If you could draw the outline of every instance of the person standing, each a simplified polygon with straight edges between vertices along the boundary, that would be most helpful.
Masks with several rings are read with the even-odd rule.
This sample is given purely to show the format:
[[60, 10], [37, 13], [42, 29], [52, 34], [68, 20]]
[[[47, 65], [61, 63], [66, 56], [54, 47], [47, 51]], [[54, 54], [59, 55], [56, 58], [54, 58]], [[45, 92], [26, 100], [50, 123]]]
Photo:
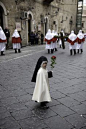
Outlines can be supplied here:
[[5, 51], [6, 47], [7, 40], [4, 32], [2, 29], [1, 25], [0, 28], [0, 48], [1, 56], [5, 55], [3, 52]]
[[60, 33], [62, 44], [62, 48], [65, 49], [64, 37], [64, 34], [63, 29]]
[[44, 38], [44, 36], [42, 32], [41, 34], [41, 44], [43, 44]]
[[73, 30], [72, 29], [70, 36], [69, 34], [68, 40], [67, 40], [69, 44], [70, 54], [71, 56], [74, 50], [74, 56], [76, 53], [76, 41], [77, 43], [76, 39], [77, 41], [77, 36], [75, 35]]
[[32, 45], [34, 45], [35, 40], [35, 36], [34, 32], [31, 32], [30, 37], [31, 46]]
[[38, 59], [33, 75], [33, 76], [31, 81], [34, 82], [36, 82], [33, 94], [32, 99], [33, 100], [39, 103], [41, 103], [41, 107], [45, 108], [49, 108], [48, 107], [46, 104], [47, 102], [51, 102], [51, 99], [49, 91], [49, 84], [48, 73], [46, 69], [48, 61], [46, 57], [42, 56]]
[[77, 36], [77, 49], [79, 54], [79, 50], [80, 50], [82, 54], [83, 50], [83, 45], [85, 40], [84, 33], [83, 35], [82, 30], [79, 30], [79, 32]]
[[59, 42], [59, 46], [61, 49], [62, 45], [62, 42], [61, 37], [59, 32], [58, 36], [59, 34], [58, 44]]
[[6, 27], [4, 30], [4, 32], [6, 36], [7, 40], [6, 49], [10, 48], [9, 47], [9, 44], [10, 32], [8, 28]]
[[35, 40], [35, 44], [39, 45], [38, 44], [38, 33], [36, 31], [34, 34]]
[[21, 50], [21, 39], [19, 34], [17, 30], [18, 29], [15, 29], [13, 34], [12, 37], [13, 48], [15, 51], [16, 54], [18, 49], [19, 54], [21, 52], [20, 48]]
[[53, 49], [51, 45], [52, 35], [51, 30], [49, 28], [48, 31], [45, 37], [46, 47], [47, 51], [48, 49], [48, 55], [50, 53], [50, 49], [52, 54], [54, 52], [52, 51]]

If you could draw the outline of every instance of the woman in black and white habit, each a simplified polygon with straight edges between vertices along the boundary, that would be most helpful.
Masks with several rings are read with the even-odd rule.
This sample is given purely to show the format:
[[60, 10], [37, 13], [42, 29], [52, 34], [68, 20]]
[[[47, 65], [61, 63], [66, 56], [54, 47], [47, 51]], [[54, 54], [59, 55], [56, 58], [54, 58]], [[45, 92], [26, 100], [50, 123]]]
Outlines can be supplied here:
[[1, 55], [6, 55], [2, 53], [4, 52], [6, 48], [6, 46], [7, 41], [4, 31], [2, 29], [1, 25], [0, 28], [0, 49]]
[[47, 108], [48, 108], [48, 105], [47, 107], [46, 102], [50, 102], [51, 100], [50, 94], [49, 91], [49, 86], [48, 71], [47, 72], [46, 68], [48, 61], [46, 57], [42, 56], [38, 59], [33, 75], [33, 76], [31, 81], [34, 82], [36, 82], [33, 94], [32, 99], [33, 100], [39, 103], [41, 103], [41, 106]]
[[77, 49], [79, 54], [79, 50], [80, 50], [82, 54], [83, 50], [83, 45], [85, 40], [84, 33], [83, 35], [82, 30], [79, 30], [79, 32], [77, 36]]

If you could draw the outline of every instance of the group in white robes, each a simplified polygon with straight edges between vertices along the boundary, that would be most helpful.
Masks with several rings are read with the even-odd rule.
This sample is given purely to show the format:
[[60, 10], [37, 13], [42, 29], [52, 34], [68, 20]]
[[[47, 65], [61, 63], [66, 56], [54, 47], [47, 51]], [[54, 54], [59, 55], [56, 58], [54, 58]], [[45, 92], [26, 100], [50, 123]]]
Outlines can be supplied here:
[[19, 54], [21, 51], [20, 52], [21, 46], [21, 38], [17, 30], [18, 29], [15, 29], [13, 34], [12, 37], [13, 48], [15, 51], [16, 54], [18, 49]]
[[45, 66], [44, 68], [44, 65], [48, 66], [47, 65], [48, 61], [46, 57], [42, 56], [38, 59], [33, 75], [33, 76], [31, 81], [34, 82], [36, 82], [32, 98], [32, 100], [37, 101], [39, 104], [40, 102], [42, 107], [46, 107], [46, 102], [50, 102], [51, 100], [50, 94], [49, 91], [49, 85], [48, 72]]
[[0, 49], [1, 55], [5, 55], [3, 52], [5, 51], [6, 47], [7, 40], [4, 32], [2, 29], [1, 25], [0, 28]]
[[82, 30], [79, 30], [79, 32], [77, 36], [77, 48], [76, 49], [78, 50], [78, 54], [80, 49], [81, 53], [83, 52], [83, 45], [85, 40], [84, 33], [83, 35]]
[[77, 38], [76, 33], [75, 35], [73, 30], [72, 30], [70, 35], [68, 36], [68, 40], [67, 40], [69, 44], [70, 54], [71, 56], [74, 51], [74, 56], [76, 53], [76, 46]]

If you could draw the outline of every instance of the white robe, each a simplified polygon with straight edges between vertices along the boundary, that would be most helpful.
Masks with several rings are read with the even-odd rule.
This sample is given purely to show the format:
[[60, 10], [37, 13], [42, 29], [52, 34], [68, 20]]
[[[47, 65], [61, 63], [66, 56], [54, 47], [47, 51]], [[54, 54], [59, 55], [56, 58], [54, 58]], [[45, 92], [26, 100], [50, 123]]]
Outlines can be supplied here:
[[32, 100], [39, 102], [40, 102], [49, 101], [47, 102], [51, 101], [51, 99], [49, 91], [49, 82], [47, 70], [42, 68], [42, 66], [38, 71], [37, 75], [35, 88], [33, 93]]

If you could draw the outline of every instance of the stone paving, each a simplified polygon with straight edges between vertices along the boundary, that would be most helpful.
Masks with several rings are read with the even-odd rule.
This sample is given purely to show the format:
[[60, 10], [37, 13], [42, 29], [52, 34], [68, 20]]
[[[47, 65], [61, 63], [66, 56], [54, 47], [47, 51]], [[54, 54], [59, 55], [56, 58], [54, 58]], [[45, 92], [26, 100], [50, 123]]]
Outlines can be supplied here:
[[29, 46], [22, 48], [22, 52], [20, 53], [15, 54], [13, 50], [8, 50], [5, 52], [6, 56], [0, 56], [0, 129], [86, 129], [86, 44], [84, 44], [84, 51], [82, 54], [78, 54], [70, 56], [68, 45], [66, 42], [66, 49], [64, 50], [58, 46], [58, 51], [53, 53], [57, 58], [55, 67], [53, 70], [53, 78], [49, 78], [50, 84], [50, 93], [52, 98], [52, 102], [47, 104], [49, 105], [49, 109], [44, 110], [40, 108], [39, 104], [31, 100], [35, 84], [31, 82], [31, 78], [33, 73], [34, 67], [39, 57], [43, 55], [47, 57], [49, 61], [48, 66], [48, 70], [50, 70], [50, 59], [52, 55], [53, 54], [48, 54], [46, 50], [45, 49], [45, 45], [33, 46]]

